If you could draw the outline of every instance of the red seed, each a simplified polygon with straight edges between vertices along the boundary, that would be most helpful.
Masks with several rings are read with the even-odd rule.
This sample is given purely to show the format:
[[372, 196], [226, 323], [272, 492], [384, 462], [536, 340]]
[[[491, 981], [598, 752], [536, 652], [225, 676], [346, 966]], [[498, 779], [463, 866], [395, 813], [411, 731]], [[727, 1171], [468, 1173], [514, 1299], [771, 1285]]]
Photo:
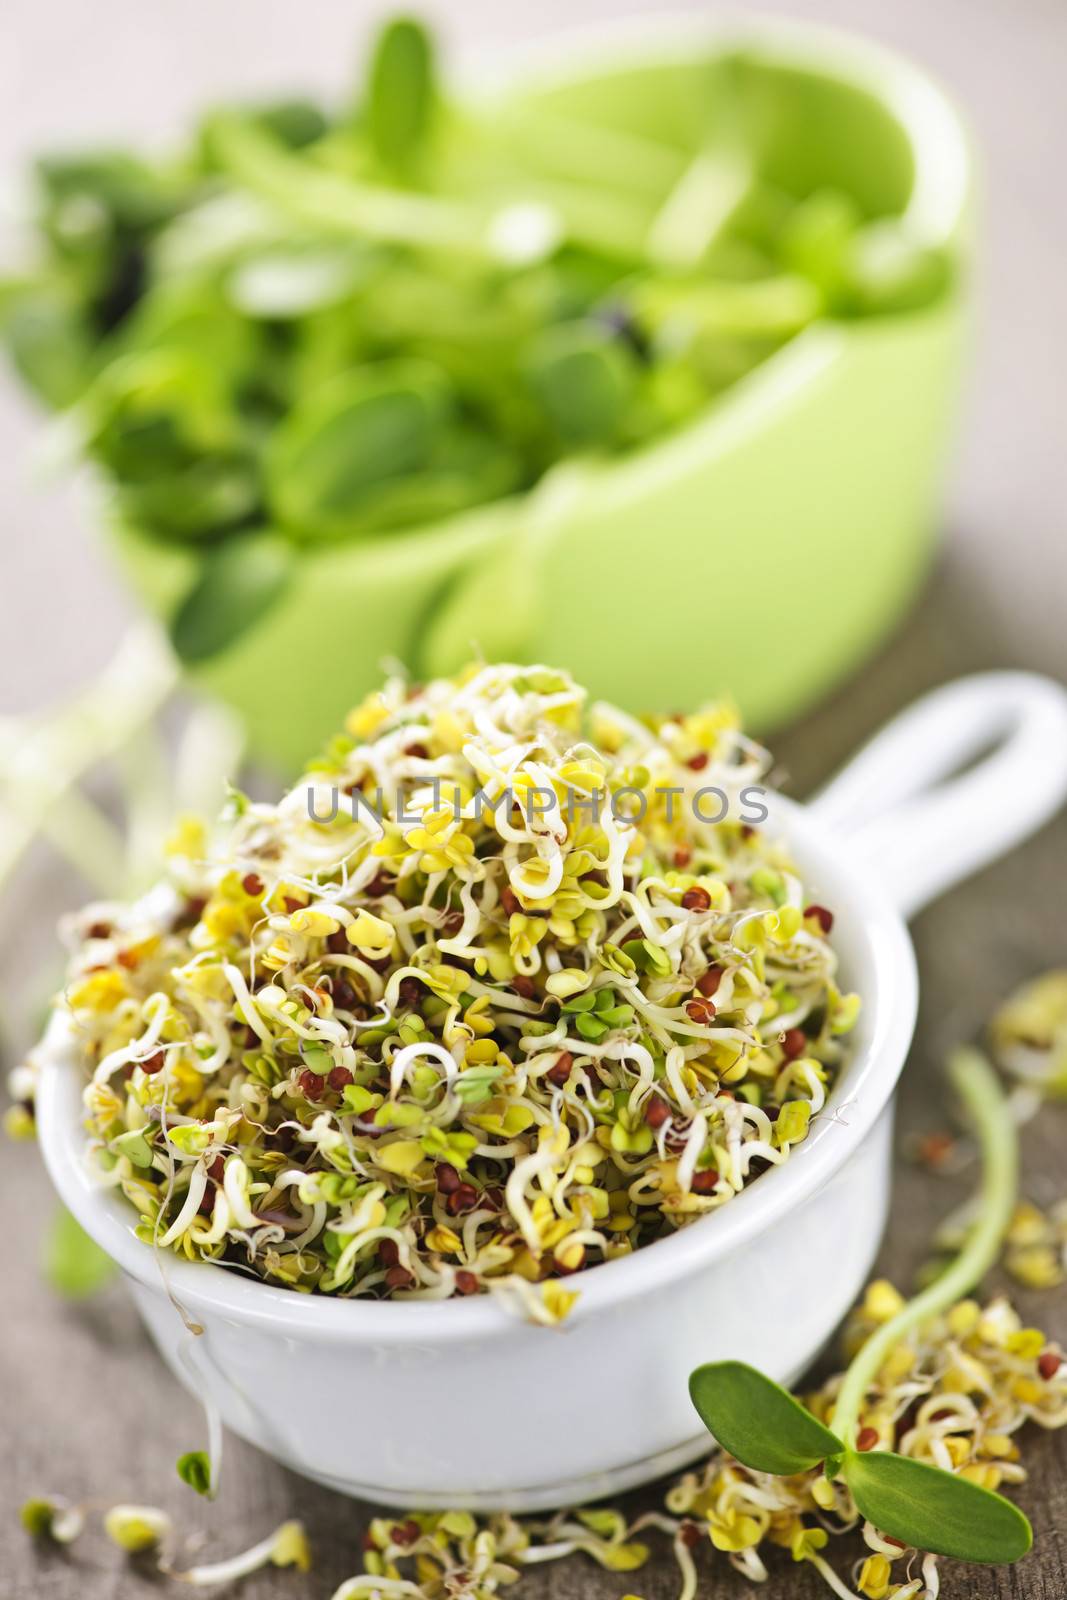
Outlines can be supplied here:
[[329, 1071], [328, 1078], [329, 1087], [337, 1092], [341, 1092], [354, 1081], [353, 1075], [349, 1068], [341, 1066], [336, 1066]]
[[464, 917], [462, 913], [454, 911], [446, 914], [443, 918], [438, 929], [440, 935], [446, 938], [451, 938], [458, 934], [463, 925]]
[[165, 1064], [165, 1054], [163, 1050], [158, 1050], [140, 1063], [142, 1071], [149, 1075], [153, 1075], [162, 1069]]
[[393, 1543], [402, 1547], [407, 1547], [415, 1543], [420, 1536], [421, 1531], [417, 1523], [410, 1518], [407, 1522], [393, 1525], [391, 1533]]
[[819, 923], [823, 935], [829, 935], [832, 930], [834, 922], [833, 914], [826, 908], [817, 904], [811, 904], [804, 909], [804, 917], [815, 918]]
[[708, 1025], [715, 1018], [716, 1009], [711, 1000], [703, 997], [695, 997], [686, 1004], [685, 1011], [691, 1021], [700, 1025]]
[[284, 899], [284, 906], [286, 911], [291, 915], [297, 911], [304, 908], [307, 903], [306, 900], [287, 895]]
[[385, 1274], [385, 1286], [392, 1290], [411, 1288], [415, 1281], [413, 1274], [401, 1266], [397, 1265], [388, 1269]]
[[693, 1549], [699, 1546], [703, 1537], [702, 1530], [694, 1523], [685, 1521], [678, 1532], [681, 1540], [688, 1548]]
[[522, 908], [515, 892], [509, 887], [505, 886], [501, 892], [500, 899], [503, 910], [509, 917], [520, 913]]
[[933, 1169], [939, 1168], [947, 1162], [955, 1150], [956, 1142], [952, 1135], [945, 1133], [933, 1133], [920, 1139], [917, 1149], [918, 1158], [922, 1164]]
[[324, 1092], [326, 1080], [324, 1076], [309, 1069], [303, 1069], [299, 1075], [298, 1082], [301, 1090], [307, 1099], [318, 1100]]
[[713, 1192], [719, 1180], [719, 1174], [716, 1169], [712, 1168], [694, 1174], [691, 1185], [692, 1192], [699, 1194], [707, 1194]]
[[421, 743], [414, 743], [406, 748], [405, 754], [410, 758], [424, 760], [429, 759], [430, 753], [427, 747]]
[[474, 1273], [465, 1269], [456, 1272], [455, 1283], [456, 1291], [461, 1295], [468, 1295], [478, 1292], [478, 1279]]
[[377, 1551], [378, 1547], [372, 1535], [368, 1532], [362, 1536], [361, 1543], [361, 1548], [366, 1552]]
[[657, 1094], [653, 1094], [646, 1103], [644, 1111], [644, 1120], [653, 1130], [658, 1129], [670, 1116], [670, 1108], [667, 1102]]
[[441, 1162], [436, 1165], [435, 1173], [437, 1188], [440, 1193], [447, 1195], [453, 1194], [462, 1184], [457, 1169], [447, 1162]]
[[858, 1451], [864, 1452], [869, 1451], [876, 1447], [879, 1441], [878, 1431], [874, 1427], [864, 1426], [856, 1436], [856, 1447]]
[[225, 1170], [225, 1158], [221, 1155], [217, 1155], [212, 1161], [207, 1169], [209, 1175], [217, 1184], [223, 1181]]
[[808, 1041], [804, 1031], [798, 1027], [787, 1029], [780, 1037], [780, 1042], [785, 1058], [791, 1060], [801, 1056], [807, 1047]]
[[262, 879], [255, 873], [249, 873], [242, 880], [242, 887], [245, 893], [251, 897], [258, 898], [263, 894], [265, 886]]
[[469, 1183], [461, 1182], [457, 1188], [448, 1196], [446, 1207], [451, 1215], [457, 1215], [474, 1209], [478, 1203], [478, 1191]]
[[521, 974], [516, 974], [510, 982], [511, 989], [520, 997], [526, 999], [533, 999], [536, 994], [536, 987], [531, 978]]
[[116, 958], [118, 965], [126, 970], [131, 971], [135, 970], [139, 964], [140, 958], [138, 954], [132, 951], [126, 950], [120, 950]]
[[700, 752], [689, 759], [687, 763], [688, 768], [694, 771], [702, 771], [707, 767], [710, 758], [708, 753], [704, 752]]
[[1047, 1381], [1051, 1380], [1058, 1372], [1062, 1363], [1062, 1357], [1055, 1351], [1049, 1349], [1042, 1352], [1038, 1359], [1038, 1370], [1042, 1378]]
[[387, 1268], [395, 1266], [399, 1263], [400, 1256], [399, 1251], [399, 1246], [394, 1239], [383, 1239], [379, 1241], [377, 1253], [380, 1263]]
[[377, 874], [365, 888], [364, 893], [371, 898], [380, 898], [390, 892], [393, 885], [389, 876], [383, 871]]
[[699, 913], [709, 911], [711, 904], [711, 898], [707, 891], [699, 886], [688, 889], [681, 898], [681, 907], [688, 911]]
[[724, 974], [724, 969], [717, 965], [711, 965], [697, 982], [697, 988], [702, 996], [709, 999], [717, 992]]
[[398, 996], [401, 1003], [408, 1006], [416, 1006], [423, 994], [423, 987], [419, 980], [413, 977], [408, 977], [401, 981], [398, 991]]
[[568, 1082], [573, 1062], [573, 1054], [568, 1051], [562, 1051], [553, 1067], [546, 1074], [546, 1079], [556, 1087], [561, 1088]]
[[335, 977], [332, 981], [331, 993], [335, 1009], [350, 1010], [358, 1004], [358, 996], [354, 988], [347, 980]]
[[87, 931], [87, 937], [91, 939], [102, 940], [107, 939], [111, 936], [112, 930], [110, 923], [102, 921], [92, 923]]
[[672, 860], [674, 868], [678, 870], [683, 870], [690, 862], [692, 858], [692, 851], [686, 846], [679, 846], [674, 851]]

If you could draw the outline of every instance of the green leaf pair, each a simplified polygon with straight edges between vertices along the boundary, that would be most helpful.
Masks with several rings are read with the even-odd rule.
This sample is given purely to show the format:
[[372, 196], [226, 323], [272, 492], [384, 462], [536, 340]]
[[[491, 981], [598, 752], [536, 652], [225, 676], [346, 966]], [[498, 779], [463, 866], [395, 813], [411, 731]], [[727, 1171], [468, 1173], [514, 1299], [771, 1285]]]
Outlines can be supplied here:
[[799, 1475], [827, 1462], [828, 1475], [842, 1475], [862, 1516], [887, 1535], [922, 1551], [982, 1563], [1015, 1562], [1031, 1549], [1032, 1530], [1023, 1512], [1003, 1497], [939, 1467], [885, 1451], [857, 1452], [820, 1422], [789, 1393], [755, 1369], [741, 1362], [723, 1361], [701, 1366], [690, 1376], [689, 1391], [697, 1412], [719, 1444], [742, 1464], [754, 1470], [781, 1476]]

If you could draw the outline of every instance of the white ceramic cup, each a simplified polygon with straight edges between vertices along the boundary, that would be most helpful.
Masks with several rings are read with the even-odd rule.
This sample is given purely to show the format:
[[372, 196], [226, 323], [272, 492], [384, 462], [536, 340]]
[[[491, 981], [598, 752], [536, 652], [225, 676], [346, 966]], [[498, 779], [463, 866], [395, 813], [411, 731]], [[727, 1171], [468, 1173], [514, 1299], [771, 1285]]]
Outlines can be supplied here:
[[[929, 695], [885, 730], [806, 808], [774, 796], [769, 826], [784, 830], [813, 899], [832, 908], [844, 982], [864, 998], [850, 1057], [826, 1109], [786, 1165], [767, 1172], [723, 1209], [626, 1259], [590, 1268], [568, 1280], [581, 1296], [563, 1327], [550, 1329], [519, 1322], [489, 1297], [411, 1304], [308, 1297], [149, 1248], [134, 1236], [135, 1212], [121, 1196], [94, 1186], [85, 1166], [81, 1102], [83, 1075], [64, 1018], [49, 1029], [38, 1095], [40, 1138], [48, 1169], [65, 1205], [126, 1273], [141, 1314], [167, 1362], [188, 1389], [212, 1397], [231, 1429], [312, 1480], [363, 1498], [412, 1507], [531, 1510], [597, 1498], [677, 1468], [708, 1449], [708, 1439], [688, 1400], [686, 1376], [702, 1361], [741, 1356], [785, 1383], [796, 1379], [831, 1334], [867, 1278], [889, 1205], [892, 1095], [911, 1040], [917, 1004], [916, 963], [902, 917], [1035, 830], [1067, 796], [1067, 693], [1051, 681], [1005, 672], [967, 679]], [[202, 1333], [189, 1332], [174, 1303]]]

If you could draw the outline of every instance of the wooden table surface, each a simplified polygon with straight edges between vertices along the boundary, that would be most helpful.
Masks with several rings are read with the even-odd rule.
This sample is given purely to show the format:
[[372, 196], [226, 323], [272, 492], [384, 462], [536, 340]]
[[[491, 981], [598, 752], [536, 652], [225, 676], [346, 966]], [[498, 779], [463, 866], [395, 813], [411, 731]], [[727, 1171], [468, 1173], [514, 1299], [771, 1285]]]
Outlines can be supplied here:
[[[913, 0], [791, 3], [776, 9], [865, 28], [914, 53], [942, 74], [967, 107], [983, 150], [988, 192], [979, 349], [946, 511], [944, 552], [919, 607], [888, 649], [828, 705], [775, 743], [795, 793], [803, 795], [884, 719], [925, 688], [977, 667], [1030, 665], [1067, 680], [1067, 548], [1063, 536], [1067, 481], [1061, 412], [1067, 331], [1067, 218], [1057, 184], [1067, 125], [1061, 70], [1067, 57], [1067, 11], [1060, 0]], [[247, 1600], [324, 1600], [353, 1571], [369, 1508], [309, 1485], [235, 1439], [228, 1442], [222, 1497], [215, 1508], [195, 1503], [173, 1474], [174, 1458], [201, 1437], [200, 1416], [159, 1364], [120, 1286], [78, 1306], [58, 1301], [40, 1280], [39, 1257], [53, 1202], [33, 1147], [0, 1150], [0, 1217], [7, 1222], [0, 1346], [5, 1447], [0, 1453], [0, 1598], [31, 1600], [147, 1600], [166, 1586], [126, 1567], [108, 1545], [88, 1539], [68, 1554], [39, 1551], [18, 1528], [15, 1507], [41, 1490], [165, 1504], [184, 1528], [203, 1527], [212, 1557], [240, 1549], [292, 1514], [305, 1520], [316, 1552], [312, 1574], [262, 1573], [240, 1587]], [[0, 181], [43, 135], [172, 126], [184, 106], [236, 81], [261, 85], [289, 77], [337, 83], [364, 7], [275, 0], [98, 1], [95, 6], [8, 0], [10, 50], [0, 68]], [[1011, 857], [943, 898], [914, 925], [924, 993], [916, 1043], [904, 1077], [893, 1219], [880, 1268], [904, 1285], [923, 1259], [930, 1229], [965, 1193], [960, 1183], [922, 1173], [902, 1156], [909, 1133], [944, 1125], [940, 1065], [951, 1044], [973, 1036], [1012, 984], [1066, 958], [1067, 818], [1062, 818]], [[110, 653], [126, 605], [76, 519], [84, 515], [76, 490], [32, 483], [25, 464], [36, 426], [11, 388], [0, 396], [0, 504], [6, 525], [0, 563], [5, 625], [0, 630], [0, 710], [28, 709], [69, 688]], [[978, 1600], [1061, 1600], [1067, 1591], [1067, 1435], [1031, 1436], [1024, 1454], [1033, 1476], [1020, 1498], [1035, 1523], [1037, 1551], [1015, 1570], [943, 1568], [943, 1594]], [[55, 975], [54, 917], [83, 892], [41, 852], [28, 862], [0, 910], [0, 994], [7, 1019], [6, 1066], [27, 1039], [27, 1013]], [[627, 1580], [578, 1560], [532, 1572], [516, 1592], [526, 1600], [607, 1600], [631, 1587], [649, 1600], [671, 1600], [676, 1571], [667, 1553]], [[468, 0], [460, 7], [436, 6], [462, 47], [551, 29], [559, 20], [610, 15], [616, 5], [544, 0], [529, 12]], [[826, 1592], [814, 1572], [778, 1561], [762, 1591], [743, 1583], [721, 1557], [702, 1559], [701, 1596], [803, 1600]], [[1067, 1107], [1024, 1136], [1025, 1189], [1040, 1204], [1066, 1193]], [[1016, 1296], [1025, 1317], [1067, 1341], [1067, 1290]], [[631, 1507], [657, 1504], [657, 1489], [629, 1497]], [[843, 1573], [856, 1550], [842, 1542], [835, 1563]]]

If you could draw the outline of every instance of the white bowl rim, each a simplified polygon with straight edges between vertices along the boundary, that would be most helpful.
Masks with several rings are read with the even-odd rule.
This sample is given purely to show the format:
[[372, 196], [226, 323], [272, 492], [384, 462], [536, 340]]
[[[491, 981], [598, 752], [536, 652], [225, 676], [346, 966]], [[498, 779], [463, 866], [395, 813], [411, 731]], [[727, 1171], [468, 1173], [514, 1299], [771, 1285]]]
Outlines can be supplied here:
[[[796, 849], [805, 880], [834, 907], [838, 926], [853, 920], [867, 949], [857, 953], [871, 971], [856, 1032], [857, 1047], [808, 1138], [781, 1167], [771, 1169], [717, 1212], [623, 1258], [591, 1267], [562, 1281], [580, 1295], [562, 1329], [624, 1305], [631, 1298], [665, 1289], [676, 1278], [705, 1268], [782, 1221], [854, 1156], [893, 1092], [911, 1041], [917, 1009], [918, 983], [914, 954], [904, 923], [877, 876], [802, 806], [774, 794], [772, 816]], [[438, 1302], [367, 1301], [305, 1294], [268, 1284], [213, 1263], [187, 1261], [145, 1245], [135, 1234], [135, 1211], [122, 1195], [94, 1184], [84, 1162], [81, 1091], [83, 1084], [69, 1022], [61, 1012], [38, 1053], [37, 1112], [43, 1158], [61, 1199], [92, 1239], [144, 1288], [169, 1296], [194, 1317], [202, 1310], [314, 1341], [364, 1343], [385, 1341], [424, 1344], [514, 1335], [523, 1323], [489, 1294]], [[838, 939], [837, 948], [846, 962], [855, 949]]]

